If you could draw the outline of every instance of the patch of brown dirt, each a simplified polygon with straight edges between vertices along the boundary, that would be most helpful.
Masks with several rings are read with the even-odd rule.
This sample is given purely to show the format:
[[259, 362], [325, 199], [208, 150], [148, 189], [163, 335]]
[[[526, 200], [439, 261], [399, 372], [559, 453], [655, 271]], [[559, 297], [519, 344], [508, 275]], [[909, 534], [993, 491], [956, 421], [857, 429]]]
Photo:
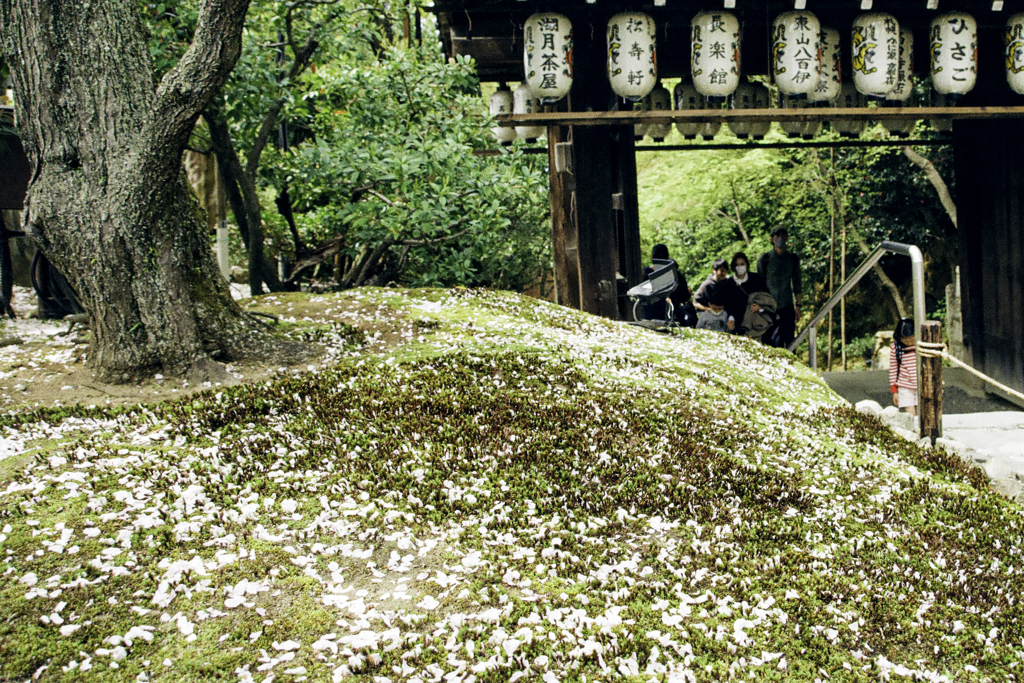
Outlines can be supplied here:
[[[305, 372], [326, 362], [321, 358], [298, 354], [265, 362], [249, 361], [218, 366], [217, 371], [183, 377], [165, 377], [158, 375], [136, 384], [108, 384], [96, 380], [94, 370], [87, 363], [89, 333], [83, 326], [61, 321], [43, 321], [28, 317], [36, 308], [31, 290], [16, 287], [15, 308], [24, 317], [0, 323], [0, 411], [60, 405], [115, 405], [158, 402], [178, 398], [209, 388], [261, 381], [286, 374]], [[389, 346], [402, 342], [403, 315], [387, 307], [332, 294], [322, 296], [286, 293], [268, 295], [238, 302], [247, 310], [274, 316], [278, 322], [271, 328], [294, 334], [306, 328], [312, 329], [340, 322], [358, 328], [377, 346]]]

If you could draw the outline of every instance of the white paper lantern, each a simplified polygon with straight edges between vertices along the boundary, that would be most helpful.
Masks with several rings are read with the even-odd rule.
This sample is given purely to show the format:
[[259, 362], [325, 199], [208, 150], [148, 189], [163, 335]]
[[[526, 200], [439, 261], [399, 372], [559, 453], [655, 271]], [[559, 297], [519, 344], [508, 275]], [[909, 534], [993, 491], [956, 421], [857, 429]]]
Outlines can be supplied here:
[[916, 120], [908, 118], [894, 119], [882, 120], [883, 127], [892, 135], [899, 138], [904, 138], [909, 136], [913, 131], [916, 124]]
[[[700, 94], [692, 83], [686, 82], [681, 82], [674, 88], [675, 109], [686, 111], [696, 111], [704, 108], [704, 97]], [[703, 128], [703, 123], [688, 123], [677, 120], [676, 127], [679, 133], [686, 139], [691, 140], [696, 138]]]
[[524, 26], [524, 66], [527, 84], [530, 90], [542, 103], [549, 104], [558, 101], [570, 91], [573, 79], [573, 38], [571, 21], [563, 15], [555, 13], [538, 13], [528, 18]]
[[[671, 101], [671, 96], [667, 89], [659, 83], [644, 100], [648, 103], [650, 111], [668, 111], [672, 108]], [[648, 124], [646, 133], [657, 142], [663, 141], [671, 132], [672, 127], [671, 123], [652, 123]]]
[[[845, 82], [842, 86], [840, 95], [837, 101], [838, 108], [855, 109], [864, 107], [864, 101], [863, 96], [857, 87], [851, 82]], [[845, 137], [858, 137], [866, 128], [865, 120], [837, 119], [831, 121], [831, 127]]]
[[[513, 94], [506, 85], [502, 84], [497, 91], [490, 96], [489, 101], [489, 111], [491, 116], [505, 115], [513, 113], [514, 102], [513, 98]], [[510, 144], [518, 137], [515, 128], [502, 126], [494, 126], [491, 130], [498, 142], [504, 145]]]
[[[805, 124], [801, 121], [784, 120], [779, 122], [781, 129], [790, 137], [802, 137]], [[780, 102], [781, 108], [788, 109], [799, 109], [806, 101], [806, 97], [801, 97], [794, 95], [782, 94]]]
[[[640, 141], [648, 134], [649, 124], [643, 123], [634, 124], [634, 141]], [[649, 111], [651, 107], [650, 94], [634, 105], [634, 111], [641, 112]]]
[[[930, 119], [929, 123], [936, 131], [943, 132], [951, 132], [953, 127], [952, 117], [937, 117]], [[937, 107], [945, 107], [952, 106], [949, 96], [935, 92], [932, 92], [932, 106]]]
[[830, 28], [821, 28], [820, 41], [822, 58], [821, 63], [821, 71], [818, 84], [813, 93], [808, 95], [809, 101], [817, 103], [830, 103], [835, 101], [840, 94], [842, 83], [841, 50], [841, 37], [838, 31]]
[[[752, 110], [757, 108], [757, 88], [752, 84], [748, 82], [742, 82], [737, 88], [732, 97], [732, 109], [737, 110]], [[751, 123], [744, 121], [733, 121], [727, 125], [737, 137], [741, 139], [746, 139], [750, 136], [751, 130]]]
[[[898, 66], [897, 86], [885, 97], [888, 103], [898, 106], [908, 106], [913, 93], [913, 37], [911, 31], [906, 28], [901, 28], [900, 35], [900, 54]], [[881, 121], [883, 127], [892, 135], [899, 137], [907, 137], [914, 129], [916, 122], [915, 118], [902, 118], [898, 119], [885, 119]]]
[[[513, 91], [513, 114], [533, 114], [541, 111], [539, 99], [533, 95], [527, 84], [523, 83]], [[518, 137], [528, 142], [532, 142], [544, 135], [546, 129], [542, 126], [516, 126], [514, 129]]]
[[952, 12], [940, 16], [932, 20], [930, 38], [931, 72], [934, 89], [942, 94], [963, 95], [973, 89], [977, 78], [977, 24], [971, 15], [960, 12]]
[[656, 29], [654, 21], [646, 14], [635, 12], [627, 12], [614, 15], [610, 20], [607, 27], [608, 72], [612, 90], [618, 95], [632, 102], [638, 102], [653, 89], [657, 82], [656, 53]]
[[699, 135], [705, 140], [711, 140], [717, 135], [721, 128], [721, 121], [702, 123], [699, 130]]
[[772, 36], [772, 70], [775, 83], [783, 95], [805, 97], [814, 92], [818, 85], [821, 70], [820, 23], [813, 13], [805, 11], [793, 11], [780, 14], [773, 23]]
[[900, 27], [895, 18], [888, 14], [880, 13], [869, 13], [857, 16], [852, 27], [851, 68], [854, 84], [862, 94], [873, 97], [885, 97], [895, 87], [898, 75]]
[[900, 28], [899, 55], [896, 84], [892, 91], [886, 95], [886, 100], [902, 102], [908, 101], [913, 93], [913, 73], [914, 69], [913, 56], [913, 48], [914, 42], [912, 32], [906, 28]]
[[[752, 83], [755, 90], [755, 108], [759, 110], [768, 110], [770, 107], [771, 96], [768, 87], [762, 83]], [[750, 122], [750, 136], [757, 140], [761, 140], [770, 132], [771, 126], [771, 121]]]
[[1013, 91], [1019, 94], [1024, 94], [1024, 13], [1018, 13], [1010, 17], [1006, 24], [1004, 35], [1006, 75], [1008, 84]]
[[699, 93], [716, 101], [720, 102], [734, 92], [740, 82], [740, 25], [735, 16], [729, 12], [701, 12], [691, 19], [691, 73], [693, 82]]

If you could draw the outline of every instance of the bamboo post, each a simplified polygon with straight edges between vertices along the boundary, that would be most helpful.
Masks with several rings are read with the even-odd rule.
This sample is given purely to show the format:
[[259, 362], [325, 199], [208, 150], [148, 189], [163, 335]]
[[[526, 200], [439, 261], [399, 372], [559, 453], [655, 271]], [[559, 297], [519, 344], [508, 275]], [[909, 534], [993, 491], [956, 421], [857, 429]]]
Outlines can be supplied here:
[[[847, 368], [846, 343], [846, 300], [844, 296], [840, 302], [840, 333], [841, 355], [842, 370], [845, 372]], [[846, 261], [847, 243], [846, 221], [843, 220], [841, 226], [841, 245], [840, 268], [840, 280], [845, 283], [846, 281]]]
[[[919, 352], [920, 362], [920, 436], [929, 438], [933, 444], [942, 434], [942, 358], [938, 355], [921, 356]], [[936, 321], [926, 321], [921, 324], [920, 342], [927, 344], [942, 344], [941, 322]]]

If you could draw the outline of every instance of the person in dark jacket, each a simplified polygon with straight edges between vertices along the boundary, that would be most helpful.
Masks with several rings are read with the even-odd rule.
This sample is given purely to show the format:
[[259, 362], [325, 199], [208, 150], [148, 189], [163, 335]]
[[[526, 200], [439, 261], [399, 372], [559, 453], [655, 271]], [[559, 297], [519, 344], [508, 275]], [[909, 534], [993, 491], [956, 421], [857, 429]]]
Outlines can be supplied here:
[[799, 256], [788, 250], [788, 231], [783, 226], [776, 226], [771, 233], [773, 248], [758, 259], [757, 272], [764, 278], [769, 291], [777, 304], [778, 321], [774, 329], [768, 331], [763, 340], [770, 345], [778, 347], [786, 347], [793, 341], [795, 334], [795, 326], [801, 312], [801, 272]]
[[[707, 312], [712, 310], [712, 298], [721, 300], [723, 307], [736, 296], [733, 292], [735, 286], [729, 275], [729, 264], [723, 259], [719, 258], [713, 262], [711, 273], [700, 286], [694, 296], [694, 306], [698, 312]], [[727, 314], [728, 320], [727, 329], [732, 332], [739, 323], [733, 316]]]
[[[743, 333], [741, 325], [747, 312], [749, 296], [756, 292], [767, 292], [768, 289], [764, 280], [758, 273], [749, 271], [749, 260], [744, 252], [735, 252], [729, 264], [733, 273], [731, 279], [735, 286], [728, 289], [728, 300], [725, 305], [728, 313], [736, 322], [736, 333]], [[753, 304], [754, 312], [757, 312], [757, 304]]]
[[[681, 271], [677, 270], [679, 284], [669, 297], [674, 305], [674, 314], [676, 321], [692, 327], [696, 320], [696, 312], [691, 312], [692, 321], [687, 319], [687, 310], [693, 308], [687, 305], [691, 300], [692, 294], [685, 277]], [[645, 318], [649, 320], [664, 320], [666, 304], [662, 301], [645, 308]], [[652, 247], [652, 260], [670, 260], [669, 251], [666, 245], [658, 243]], [[644, 267], [644, 278], [648, 279], [655, 269], [653, 265]]]

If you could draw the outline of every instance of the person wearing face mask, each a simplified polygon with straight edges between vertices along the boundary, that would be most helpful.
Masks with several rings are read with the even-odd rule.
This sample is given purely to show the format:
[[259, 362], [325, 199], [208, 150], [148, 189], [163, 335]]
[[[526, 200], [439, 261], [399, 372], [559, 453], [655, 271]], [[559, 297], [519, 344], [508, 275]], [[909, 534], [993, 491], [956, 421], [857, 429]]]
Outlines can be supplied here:
[[774, 347], [786, 347], [793, 341], [795, 334], [795, 326], [801, 312], [801, 273], [799, 256], [788, 250], [788, 231], [783, 226], [777, 226], [771, 231], [772, 250], [763, 254], [758, 260], [757, 271], [764, 279], [768, 289], [778, 306], [777, 313], [778, 319], [776, 325], [764, 335], [764, 341]]
[[[716, 295], [723, 307], [733, 297], [732, 290], [735, 286], [729, 275], [729, 264], [723, 259], [719, 258], [713, 262], [711, 274], [704, 280], [695, 293], [693, 302], [695, 309], [699, 312], [712, 312], [712, 298]], [[727, 323], [726, 327], [728, 331], [733, 331], [736, 324], [736, 318], [727, 315]], [[698, 312], [698, 321], [701, 316]]]
[[737, 332], [741, 332], [741, 324], [749, 308], [756, 313], [760, 307], [755, 303], [748, 307], [749, 296], [756, 292], [767, 292], [768, 290], [763, 278], [758, 273], [749, 271], [749, 260], [744, 252], [736, 252], [733, 256], [730, 263], [733, 274], [731, 279], [735, 286], [728, 289], [729, 299], [726, 304], [726, 309], [731, 317], [737, 322]]

